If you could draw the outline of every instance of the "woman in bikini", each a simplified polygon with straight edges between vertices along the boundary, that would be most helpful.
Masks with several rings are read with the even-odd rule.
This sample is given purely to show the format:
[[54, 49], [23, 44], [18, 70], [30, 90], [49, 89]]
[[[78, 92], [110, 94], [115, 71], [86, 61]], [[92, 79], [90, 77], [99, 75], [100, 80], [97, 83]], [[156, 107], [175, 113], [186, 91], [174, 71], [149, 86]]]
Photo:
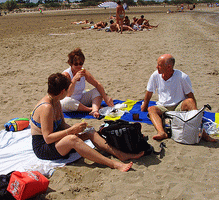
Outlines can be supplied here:
[[118, 30], [122, 32], [121, 33], [122, 35], [123, 27], [123, 21], [125, 17], [125, 11], [122, 5], [121, 6], [121, 1], [118, 1], [117, 3], [118, 5], [116, 9], [116, 18]]
[[66, 158], [72, 151], [78, 152], [81, 156], [97, 163], [102, 164], [121, 171], [128, 171], [132, 166], [133, 162], [125, 163], [110, 159], [104, 156], [83, 142], [89, 138], [97, 148], [105, 151], [115, 156], [122, 161], [139, 158], [143, 156], [143, 152], [136, 154], [130, 154], [124, 153], [108, 145], [104, 139], [93, 129], [83, 132], [87, 126], [87, 123], [85, 122], [78, 123], [72, 126], [65, 123], [65, 122], [60, 103], [60, 100], [64, 98], [67, 95], [69, 86], [71, 83], [69, 79], [63, 74], [58, 73], [56, 74], [52, 74], [48, 79], [48, 91], [47, 95], [38, 102], [31, 115], [31, 125], [32, 143], [34, 152], [38, 158], [43, 159], [50, 160], [54, 160], [62, 158]]
[[[82, 49], [77, 48], [71, 52], [68, 56], [68, 64], [71, 66], [63, 72], [64, 76], [65, 74], [71, 82], [67, 95], [62, 101], [61, 99], [61, 105], [64, 112], [79, 111], [88, 112], [96, 118], [100, 118], [99, 110], [101, 105], [102, 99], [105, 101], [108, 106], [114, 106], [112, 98], [111, 98], [107, 95], [106, 94], [104, 89], [102, 85], [85, 69], [83, 69], [83, 65], [85, 60], [85, 57], [81, 50]], [[86, 81], [90, 84], [94, 86], [94, 88], [93, 89], [89, 91], [85, 91], [85, 83]]]

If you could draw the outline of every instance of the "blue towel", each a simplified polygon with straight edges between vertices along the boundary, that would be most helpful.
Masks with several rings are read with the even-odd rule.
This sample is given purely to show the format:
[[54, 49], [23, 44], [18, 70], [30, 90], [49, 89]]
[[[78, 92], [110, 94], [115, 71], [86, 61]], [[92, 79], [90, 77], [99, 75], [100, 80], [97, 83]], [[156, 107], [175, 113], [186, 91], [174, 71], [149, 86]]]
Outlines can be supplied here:
[[[152, 124], [151, 120], [147, 117], [148, 113], [149, 112], [143, 112], [141, 111], [141, 107], [143, 100], [139, 101], [137, 101], [129, 112], [126, 112], [120, 119], [131, 122], [139, 122], [143, 123]], [[67, 118], [75, 118], [96, 119], [92, 116], [88, 114], [90, 113], [86, 112], [81, 112], [76, 111], [72, 112], [68, 112], [64, 113], [64, 117]], [[219, 117], [219, 113], [215, 113], [204, 111], [204, 117], [210, 119], [214, 122], [217, 122]], [[139, 119], [138, 121], [134, 120], [133, 121], [132, 114], [137, 113], [139, 114]], [[126, 102], [124, 101], [118, 100], [114, 100], [114, 105], [120, 103], [120, 104]], [[156, 102], [154, 101], [150, 101], [149, 103], [149, 107], [150, 106], [156, 105]], [[104, 100], [101, 105], [101, 106], [106, 107], [107, 105]], [[206, 120], [204, 119], [203, 119], [204, 121]]]

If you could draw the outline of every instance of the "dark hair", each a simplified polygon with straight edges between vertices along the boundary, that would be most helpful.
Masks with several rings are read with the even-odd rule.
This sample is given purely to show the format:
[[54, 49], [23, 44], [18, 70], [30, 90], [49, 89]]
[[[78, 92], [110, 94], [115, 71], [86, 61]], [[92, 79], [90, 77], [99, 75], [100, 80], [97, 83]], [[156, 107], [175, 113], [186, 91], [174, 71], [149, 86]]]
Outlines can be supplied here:
[[144, 18], [144, 15], [141, 15], [141, 18]]
[[121, 1], [120, 0], [116, 2], [118, 3], [116, 4], [121, 5]]
[[113, 24], [115, 22], [112, 20], [110, 20], [110, 24]]
[[52, 95], [55, 95], [56, 96], [60, 94], [63, 89], [68, 90], [69, 86], [71, 83], [71, 81], [64, 75], [60, 73], [55, 73], [57, 74], [53, 74], [49, 76], [48, 81], [48, 90], [47, 92]]
[[67, 63], [71, 66], [76, 63], [77, 63], [78, 59], [79, 60], [83, 62], [85, 61], [85, 57], [80, 48], [76, 48], [76, 49], [69, 53], [68, 56], [68, 61]]

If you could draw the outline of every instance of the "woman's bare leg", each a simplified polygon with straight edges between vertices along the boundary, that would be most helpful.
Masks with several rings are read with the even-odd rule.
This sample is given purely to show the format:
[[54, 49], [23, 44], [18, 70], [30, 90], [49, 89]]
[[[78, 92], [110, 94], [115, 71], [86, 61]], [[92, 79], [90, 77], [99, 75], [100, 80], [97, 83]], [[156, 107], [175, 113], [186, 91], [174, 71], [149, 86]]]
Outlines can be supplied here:
[[133, 163], [134, 162], [131, 162], [127, 164], [121, 162], [115, 161], [117, 160], [112, 160], [104, 156], [86, 144], [85, 144], [83, 140], [81, 140], [78, 136], [74, 135], [70, 135], [65, 137], [58, 142], [56, 144], [56, 148], [59, 153], [64, 156], [68, 154], [69, 153], [71, 149], [75, 149], [81, 156], [90, 160], [97, 163], [105, 165], [113, 169], [117, 169], [123, 172], [127, 171], [132, 167]]
[[119, 159], [119, 160], [124, 161], [132, 159], [137, 159], [143, 156], [144, 154], [144, 152], [140, 152], [139, 154], [131, 154], [122, 152], [119, 150], [113, 147], [108, 145], [104, 139], [95, 131], [91, 132], [93, 133], [86, 133], [84, 137], [86, 137], [90, 139], [98, 149], [105, 151], [113, 155]]
[[80, 102], [77, 110], [78, 111], [87, 112], [91, 112], [92, 110], [92, 108], [90, 107], [88, 107], [84, 105], [81, 103]]
[[92, 101], [92, 112], [91, 110], [90, 115], [92, 115], [96, 118], [99, 118], [100, 116], [99, 112], [98, 112], [100, 108], [102, 101], [102, 97], [100, 96], [95, 97]]

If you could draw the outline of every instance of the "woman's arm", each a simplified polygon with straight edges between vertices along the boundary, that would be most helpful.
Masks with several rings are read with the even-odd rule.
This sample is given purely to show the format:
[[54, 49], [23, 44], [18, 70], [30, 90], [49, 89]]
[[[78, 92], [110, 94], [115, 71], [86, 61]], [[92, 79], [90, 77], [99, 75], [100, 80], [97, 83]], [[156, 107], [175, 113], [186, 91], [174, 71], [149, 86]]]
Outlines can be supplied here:
[[101, 95], [108, 106], [112, 106], [110, 107], [114, 106], [114, 104], [112, 98], [109, 97], [105, 92], [104, 87], [100, 84], [102, 83], [98, 82], [86, 69], [85, 73], [85, 77], [88, 83], [89, 83], [95, 87]]
[[80, 78], [84, 76], [85, 74], [84, 70], [79, 70], [81, 71], [78, 71], [72, 79], [71, 79], [70, 75], [66, 72], [63, 72], [64, 75], [68, 77], [71, 81], [71, 83], [69, 87], [68, 92], [66, 96], [69, 97], [71, 97], [72, 93], [73, 94], [75, 87], [77, 81], [81, 79]]
[[[46, 143], [48, 144], [56, 142], [60, 140], [66, 136], [72, 134], [77, 134], [81, 132], [86, 128], [87, 124], [86, 122], [79, 123], [72, 126], [69, 125], [65, 123], [65, 121], [62, 122], [60, 129], [62, 129], [62, 128], [64, 129], [56, 132], [53, 132], [54, 113], [53, 106], [49, 104], [44, 104], [43, 107], [42, 111], [40, 113], [40, 118], [41, 128], [42, 134]], [[61, 115], [61, 119], [64, 120], [64, 118], [63, 114], [60, 109], [58, 109]]]

